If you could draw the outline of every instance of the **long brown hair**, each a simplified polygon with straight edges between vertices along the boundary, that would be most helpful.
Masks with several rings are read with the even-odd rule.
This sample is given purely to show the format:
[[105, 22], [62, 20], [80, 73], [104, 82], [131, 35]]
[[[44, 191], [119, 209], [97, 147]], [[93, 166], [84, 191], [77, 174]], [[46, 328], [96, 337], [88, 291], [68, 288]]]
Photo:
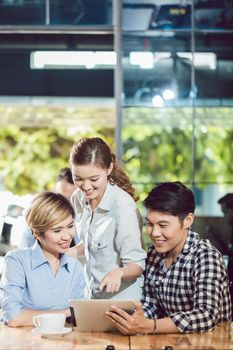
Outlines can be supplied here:
[[102, 139], [97, 137], [91, 138], [81, 138], [79, 141], [75, 142], [71, 150], [70, 157], [70, 163], [74, 165], [83, 165], [94, 164], [104, 169], [108, 169], [113, 162], [113, 168], [110, 175], [108, 177], [109, 181], [113, 184], [115, 184], [122, 188], [125, 191], [136, 201], [138, 200], [138, 196], [135, 194], [135, 190], [131, 183], [129, 178], [119, 164], [114, 153], [113, 153], [108, 145]]

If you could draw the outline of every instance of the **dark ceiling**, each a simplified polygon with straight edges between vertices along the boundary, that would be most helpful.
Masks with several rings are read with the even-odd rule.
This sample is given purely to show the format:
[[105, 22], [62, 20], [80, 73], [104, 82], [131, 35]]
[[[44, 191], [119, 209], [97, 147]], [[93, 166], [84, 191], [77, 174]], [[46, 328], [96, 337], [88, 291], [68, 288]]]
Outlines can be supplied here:
[[[233, 0], [195, 0], [195, 31], [193, 37], [191, 30], [191, 12], [190, 1], [134, 0], [123, 0], [123, 46], [124, 58], [128, 57], [131, 51], [171, 52], [170, 60], [158, 61], [152, 70], [141, 70], [136, 67], [124, 66], [124, 90], [126, 98], [132, 98], [139, 89], [149, 82], [151, 88], [154, 89], [175, 77], [176, 81], [181, 87], [180, 97], [187, 97], [190, 91], [191, 79], [191, 62], [176, 59], [179, 52], [197, 52], [212, 53], [216, 55], [217, 66], [214, 71], [205, 67], [195, 69], [195, 82], [197, 89], [197, 97], [204, 99], [212, 98], [233, 99]], [[64, 6], [59, 9], [60, 22], [65, 19], [67, 24], [57, 26], [55, 19], [50, 26], [40, 25], [22, 25], [26, 18], [20, 17], [22, 23], [18, 25], [9, 24], [9, 16], [0, 15], [0, 95], [37, 96], [62, 96], [113, 97], [114, 76], [113, 69], [76, 69], [30, 70], [30, 52], [36, 50], [113, 50], [114, 44], [113, 30], [109, 14], [111, 1], [107, 0], [82, 0], [72, 1], [59, 1]], [[80, 10], [79, 25], [84, 19], [94, 21], [94, 26], [76, 26], [75, 20], [78, 18], [71, 13]], [[7, 9], [0, 1], [0, 10]], [[27, 2], [22, 1], [26, 10]], [[59, 2], [50, 1], [54, 6]], [[14, 7], [15, 14], [20, 13]], [[7, 20], [9, 25], [2, 25]], [[82, 11], [86, 4], [86, 12]], [[108, 21], [101, 26], [103, 20]], [[8, 10], [13, 8], [8, 4]], [[75, 8], [69, 7], [75, 3]], [[35, 3], [28, 1], [32, 6]], [[24, 13], [21, 7], [21, 16]]]
[[30, 70], [30, 55], [31, 51], [40, 50], [113, 50], [113, 32], [101, 34], [89, 32], [89, 34], [81, 33], [77, 34], [69, 33], [59, 33], [50, 31], [50, 33], [0, 33], [0, 95], [52, 96], [64, 96], [113, 97], [113, 69], [98, 69], [87, 70], [75, 69], [63, 70], [59, 69], [47, 70]]

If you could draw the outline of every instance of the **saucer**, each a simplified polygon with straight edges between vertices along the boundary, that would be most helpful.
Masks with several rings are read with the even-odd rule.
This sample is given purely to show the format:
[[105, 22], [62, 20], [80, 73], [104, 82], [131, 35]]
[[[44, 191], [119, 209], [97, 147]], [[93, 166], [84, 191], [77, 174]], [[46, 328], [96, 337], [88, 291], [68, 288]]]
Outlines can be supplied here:
[[39, 334], [43, 336], [63, 336], [70, 333], [71, 331], [72, 333], [72, 328], [70, 327], [65, 327], [60, 331], [51, 332], [47, 331], [41, 330], [38, 328], [34, 328], [30, 331], [35, 334]]

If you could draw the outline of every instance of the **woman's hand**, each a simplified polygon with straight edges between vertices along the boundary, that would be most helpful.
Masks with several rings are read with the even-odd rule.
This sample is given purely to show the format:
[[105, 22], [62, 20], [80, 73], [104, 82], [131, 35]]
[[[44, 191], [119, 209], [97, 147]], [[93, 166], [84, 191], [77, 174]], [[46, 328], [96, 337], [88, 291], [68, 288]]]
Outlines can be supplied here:
[[102, 291], [104, 287], [106, 288], [106, 292], [111, 293], [118, 292], [120, 288], [122, 280], [126, 281], [133, 280], [140, 276], [143, 272], [142, 268], [136, 264], [134, 262], [123, 267], [114, 269], [105, 276], [101, 282], [100, 285], [99, 289]]
[[125, 311], [117, 307], [112, 305], [110, 309], [109, 310], [105, 312], [105, 316], [110, 320], [111, 320], [116, 327], [124, 334], [152, 333], [153, 329], [153, 324], [154, 324], [153, 320], [147, 319], [144, 315], [143, 309], [141, 303], [137, 302], [133, 302], [135, 306], [135, 310], [133, 314], [131, 315], [130, 315]]
[[119, 291], [123, 275], [123, 268], [117, 268], [108, 273], [103, 279], [100, 284], [99, 289], [102, 291], [105, 287], [105, 289], [107, 293], [111, 293], [118, 292]]

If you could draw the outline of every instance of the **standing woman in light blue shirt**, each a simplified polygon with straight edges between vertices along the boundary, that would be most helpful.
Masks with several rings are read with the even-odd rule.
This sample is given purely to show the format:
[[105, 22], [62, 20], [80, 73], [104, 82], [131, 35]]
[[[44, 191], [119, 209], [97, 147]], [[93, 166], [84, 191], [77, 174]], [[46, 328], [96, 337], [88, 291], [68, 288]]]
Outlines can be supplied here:
[[82, 299], [85, 285], [82, 265], [78, 260], [64, 254], [69, 250], [71, 241], [75, 234], [74, 219], [74, 211], [70, 203], [65, 197], [60, 194], [49, 192], [43, 192], [35, 196], [26, 214], [26, 220], [34, 235], [36, 242], [31, 248], [19, 249], [9, 252], [5, 257], [5, 265], [1, 282], [1, 291], [2, 295], [1, 306], [3, 313], [3, 319], [10, 327], [27, 326], [31, 326], [33, 316], [47, 312], [62, 313], [69, 317], [70, 313], [68, 299]]
[[75, 212], [75, 221], [77, 233], [82, 241], [72, 249], [77, 255], [85, 254], [86, 261], [85, 268], [85, 274], [87, 285], [85, 292], [86, 298], [102, 299], [106, 298], [125, 299], [140, 299], [143, 280], [142, 274], [145, 266], [145, 260], [146, 254], [141, 245], [141, 235], [136, 204], [135, 191], [131, 184], [129, 179], [117, 162], [115, 156], [108, 145], [100, 138], [83, 138], [74, 144], [70, 156], [70, 162], [74, 183], [78, 188], [72, 195], [71, 199]]

